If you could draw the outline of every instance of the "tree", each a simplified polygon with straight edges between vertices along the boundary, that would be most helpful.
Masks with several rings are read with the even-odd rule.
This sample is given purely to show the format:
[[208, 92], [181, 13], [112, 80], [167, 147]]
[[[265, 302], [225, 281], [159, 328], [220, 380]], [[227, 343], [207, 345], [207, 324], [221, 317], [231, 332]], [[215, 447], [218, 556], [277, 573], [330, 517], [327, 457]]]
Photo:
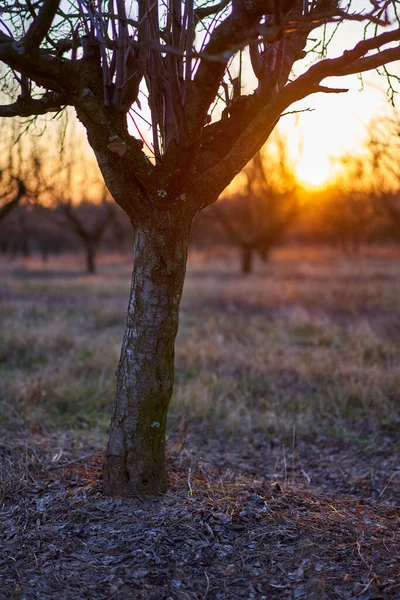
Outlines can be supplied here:
[[340, 248], [343, 253], [351, 258], [358, 255], [362, 246], [373, 238], [373, 234], [376, 223], [376, 215], [374, 209], [374, 204], [368, 191], [342, 188], [337, 184], [330, 189], [325, 190], [319, 211], [320, 215], [320, 227], [327, 240]]
[[[26, 193], [26, 188], [24, 182], [18, 178], [15, 178], [16, 188], [18, 189], [11, 191], [8, 189], [0, 195], [0, 200], [4, 201], [0, 208], [0, 221], [2, 221], [13, 209], [17, 207], [20, 201]], [[0, 183], [3, 178], [3, 174], [0, 170]], [[14, 179], [12, 176], [11, 178], [12, 182]]]
[[297, 214], [298, 206], [295, 177], [289, 166], [286, 144], [282, 138], [277, 137], [275, 153], [260, 150], [243, 172], [246, 178], [246, 192], [237, 194], [213, 205], [213, 211], [224, 226], [233, 244], [239, 247], [241, 252], [241, 271], [245, 276], [252, 271], [254, 254], [258, 254], [264, 262], [268, 260], [271, 249], [282, 241], [285, 233]]
[[71, 200], [59, 199], [53, 210], [43, 209], [43, 214], [55, 225], [62, 228], [66, 227], [77, 237], [85, 252], [86, 272], [91, 275], [96, 273], [96, 257], [99, 246], [103, 238], [107, 228], [111, 225], [114, 219], [114, 214], [113, 205], [104, 198], [100, 205], [96, 205], [86, 200], [82, 200], [79, 205], [75, 206], [72, 204]]
[[[199, 5], [192, 0], [155, 1], [93, 0], [41, 0], [20, 2], [1, 7], [0, 59], [9, 69], [4, 80], [14, 77], [21, 91], [13, 103], [0, 107], [1, 117], [28, 117], [62, 110], [67, 105], [73, 106], [85, 130], [112, 198], [127, 212], [135, 229], [134, 265], [126, 328], [117, 375], [117, 397], [106, 456], [103, 489], [106, 494], [127, 496], [163, 492], [167, 485], [164, 459], [166, 422], [174, 375], [174, 348], [186, 263], [188, 239], [193, 217], [203, 208], [216, 201], [221, 192], [263, 146], [285, 110], [295, 102], [317, 92], [338, 93], [344, 90], [321, 85], [325, 77], [340, 77], [373, 69], [400, 59], [400, 26], [392, 16], [396, 14], [396, 1], [374, 0], [368, 10], [356, 13], [349, 4], [343, 10], [337, 0], [227, 0]], [[360, 41], [336, 58], [325, 58], [325, 24], [347, 20], [366, 23], [359, 31]], [[315, 31], [321, 28], [320, 55], [318, 61], [293, 79], [293, 65], [315, 48]], [[247, 54], [258, 83], [254, 93], [243, 95], [242, 80]], [[152, 129], [152, 141], [128, 130], [128, 116], [134, 123], [137, 111]]]
[[400, 129], [400, 115], [395, 109], [390, 117], [376, 119], [370, 123], [367, 144], [371, 193], [375, 201], [375, 207], [378, 216], [388, 219], [392, 226], [392, 234], [395, 240], [400, 241], [400, 161], [398, 156]]
[[105, 232], [112, 218], [112, 205], [104, 201], [100, 209], [100, 213], [96, 217], [94, 222], [91, 225], [84, 213], [90, 211], [92, 207], [89, 203], [79, 206], [80, 210], [74, 209], [71, 203], [65, 204], [62, 207], [63, 214], [69, 223], [71, 228], [84, 246], [86, 259], [86, 269], [88, 274], [94, 274], [96, 270], [95, 260], [98, 247]]
[[[18, 124], [11, 124], [18, 126], [13, 126], [7, 131], [3, 131], [1, 136], [2, 146], [0, 170], [0, 223], [11, 213], [14, 221], [18, 223], [17, 228], [19, 232], [19, 240], [12, 239], [13, 252], [19, 246], [25, 256], [29, 255], [29, 242], [31, 229], [26, 217], [28, 207], [38, 195], [39, 191], [37, 175], [40, 162], [37, 156], [35, 148], [31, 148], [29, 154], [22, 156], [21, 130]], [[10, 218], [8, 218], [5, 226], [8, 230], [10, 223]], [[2, 234], [5, 228], [3, 226]]]

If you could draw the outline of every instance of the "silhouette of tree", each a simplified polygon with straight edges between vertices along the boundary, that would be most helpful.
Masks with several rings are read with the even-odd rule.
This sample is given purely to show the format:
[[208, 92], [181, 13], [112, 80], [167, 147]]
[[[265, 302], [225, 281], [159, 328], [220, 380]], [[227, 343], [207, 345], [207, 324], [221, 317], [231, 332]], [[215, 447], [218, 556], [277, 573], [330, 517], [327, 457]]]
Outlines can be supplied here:
[[233, 244], [239, 247], [241, 252], [241, 273], [247, 276], [252, 270], [254, 257], [257, 253], [265, 263], [268, 259], [272, 248], [281, 242], [287, 230], [293, 222], [298, 212], [298, 201], [295, 177], [290, 168], [286, 145], [284, 139], [277, 137], [276, 142], [276, 153], [260, 151], [243, 171], [246, 178], [246, 192], [235, 195], [217, 203], [212, 208], [213, 212], [223, 225]]
[[[0, 195], [0, 201], [3, 201], [3, 203], [0, 207], [0, 222], [17, 206], [26, 193], [26, 188], [24, 182], [17, 178], [16, 177], [14, 181], [16, 184], [17, 189], [13, 191], [7, 190]], [[3, 178], [2, 176], [2, 172], [0, 172], [0, 183]]]

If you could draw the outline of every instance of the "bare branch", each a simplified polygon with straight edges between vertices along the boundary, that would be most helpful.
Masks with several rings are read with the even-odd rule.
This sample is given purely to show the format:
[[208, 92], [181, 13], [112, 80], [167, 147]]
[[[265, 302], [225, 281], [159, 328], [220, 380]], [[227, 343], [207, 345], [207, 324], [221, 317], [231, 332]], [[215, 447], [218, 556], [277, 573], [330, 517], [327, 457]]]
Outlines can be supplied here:
[[334, 94], [342, 93], [346, 93], [350, 90], [347, 88], [333, 88], [325, 86], [319, 85], [316, 88], [316, 92], [331, 93], [336, 93]]
[[400, 28], [362, 41], [353, 48], [337, 58], [324, 60], [309, 68], [306, 73], [287, 85], [257, 114], [236, 139], [230, 150], [216, 167], [211, 167], [200, 177], [198, 183], [199, 187], [206, 186], [210, 202], [214, 201], [236, 173], [240, 172], [248, 161], [261, 147], [266, 140], [285, 109], [295, 102], [321, 90], [320, 82], [327, 77], [355, 73], [376, 68], [391, 61], [400, 59], [400, 46], [375, 53], [371, 56], [364, 57], [369, 51], [400, 39]]
[[221, 11], [228, 6], [231, 0], [223, 0], [217, 4], [210, 6], [206, 6], [197, 8], [194, 12], [195, 23], [207, 17], [215, 14]]
[[[345, 51], [342, 55], [336, 58], [323, 60], [313, 66], [303, 75], [297, 79], [295, 83], [302, 82], [306, 79], [320, 81], [325, 78], [331, 76], [356, 73], [359, 62], [369, 51], [379, 49], [383, 46], [393, 42], [400, 41], [400, 28], [391, 31], [383, 33], [377, 36], [360, 41], [353, 49]], [[380, 51], [378, 55], [372, 55], [379, 60], [371, 60], [371, 66], [363, 70], [369, 70], [385, 64], [387, 55]], [[394, 55], [397, 55], [398, 48], [393, 48]], [[363, 60], [367, 60], [374, 57], [368, 57]], [[390, 49], [385, 52], [391, 52]], [[381, 57], [380, 61], [378, 57]]]
[[42, 5], [36, 17], [33, 21], [24, 37], [22, 39], [22, 43], [25, 51], [31, 51], [39, 48], [40, 45], [47, 34], [57, 11], [59, 4], [59, 0], [44, 0]]
[[127, 48], [128, 37], [127, 30], [125, 4], [124, 0], [117, 0], [117, 7], [119, 19], [118, 21], [119, 27], [119, 31], [116, 54], [116, 72], [115, 89], [113, 99], [114, 106], [121, 110], [122, 107], [122, 94], [124, 85], [126, 80], [125, 71], [125, 55]]
[[70, 61], [60, 58], [51, 56], [47, 51], [39, 49], [37, 53], [25, 52], [22, 44], [17, 42], [12, 38], [1, 32], [0, 33], [0, 60], [16, 71], [29, 78], [39, 85], [48, 89], [61, 92], [70, 90], [73, 83], [77, 83], [77, 73]]
[[361, 58], [350, 65], [339, 70], [337, 74], [339, 76], [343, 76], [373, 70], [400, 59], [400, 47], [396, 47], [381, 51], [365, 58]]
[[58, 112], [67, 105], [70, 104], [62, 94], [55, 92], [48, 92], [39, 99], [35, 99], [28, 97], [19, 96], [15, 102], [9, 105], [4, 105], [0, 106], [0, 117], [13, 117], [17, 116], [24, 117], [28, 117], [38, 115], [42, 115], [51, 112]]

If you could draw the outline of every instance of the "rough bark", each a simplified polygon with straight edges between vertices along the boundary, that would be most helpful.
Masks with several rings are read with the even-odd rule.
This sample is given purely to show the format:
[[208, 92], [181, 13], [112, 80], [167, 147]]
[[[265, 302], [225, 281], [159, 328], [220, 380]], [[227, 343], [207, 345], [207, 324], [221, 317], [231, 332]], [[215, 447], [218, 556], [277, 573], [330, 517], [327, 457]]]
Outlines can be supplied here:
[[134, 264], [127, 322], [117, 374], [117, 395], [114, 415], [112, 419], [103, 480], [103, 490], [107, 495], [124, 496], [147, 495], [165, 492], [167, 485], [165, 466], [165, 444], [167, 413], [173, 387], [174, 373], [174, 346], [178, 329], [179, 309], [186, 268], [188, 240], [192, 218], [163, 219], [163, 225], [155, 223], [138, 225], [135, 233], [134, 250]]

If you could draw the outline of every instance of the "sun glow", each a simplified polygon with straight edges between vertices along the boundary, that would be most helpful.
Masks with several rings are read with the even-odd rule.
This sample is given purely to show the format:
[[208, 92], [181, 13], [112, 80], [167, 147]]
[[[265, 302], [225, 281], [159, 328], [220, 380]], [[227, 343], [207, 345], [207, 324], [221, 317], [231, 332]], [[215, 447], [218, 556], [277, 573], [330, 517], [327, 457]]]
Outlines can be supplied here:
[[295, 167], [296, 176], [299, 184], [308, 189], [314, 189], [323, 187], [333, 180], [336, 170], [327, 155], [317, 155], [311, 156], [303, 155]]

